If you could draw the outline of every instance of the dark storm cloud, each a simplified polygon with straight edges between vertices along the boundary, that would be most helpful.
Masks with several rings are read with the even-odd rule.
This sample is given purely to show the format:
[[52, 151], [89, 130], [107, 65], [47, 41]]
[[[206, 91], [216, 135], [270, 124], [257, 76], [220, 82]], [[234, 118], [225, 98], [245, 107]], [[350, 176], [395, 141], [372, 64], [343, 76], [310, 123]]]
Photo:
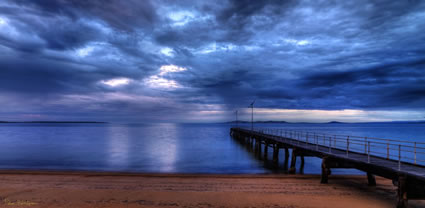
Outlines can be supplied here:
[[139, 27], [152, 27], [157, 18], [156, 11], [150, 1], [148, 0], [141, 1], [131, 0], [125, 2], [117, 0], [95, 0], [87, 1], [71, 0], [67, 1], [55, 0], [36, 0], [32, 1], [20, 0], [15, 1], [10, 1], [22, 6], [28, 6], [43, 12], [43, 15], [49, 16], [62, 15], [70, 17], [73, 19], [78, 19], [82, 17], [89, 18], [99, 18], [116, 28], [120, 29], [131, 30], [136, 29]]
[[[326, 89], [327, 93], [327, 97], [335, 97], [345, 95], [347, 103], [345, 107], [354, 108], [377, 108], [384, 107], [389, 108], [394, 107], [399, 108], [412, 107], [421, 108], [425, 99], [423, 92], [425, 81], [424, 71], [425, 67], [425, 59], [422, 59], [381, 64], [364, 69], [338, 72], [332, 71], [319, 72], [306, 77], [299, 82], [300, 89], [310, 90], [321, 89]], [[331, 108], [335, 106], [330, 105]]]
[[58, 50], [63, 50], [71, 48], [76, 48], [84, 46], [88, 42], [96, 39], [98, 34], [96, 30], [92, 28], [85, 25], [80, 25], [78, 23], [70, 25], [59, 25], [53, 29], [51, 28], [47, 29], [43, 27], [43, 30], [39, 32], [40, 37], [47, 41], [47, 47], [51, 49]]
[[[296, 1], [288, 0], [275, 0], [277, 1], [269, 0], [230, 0], [228, 6], [217, 13], [216, 17], [220, 24], [228, 24], [233, 27], [240, 29], [251, 22], [254, 15], [262, 14], [265, 15], [278, 15], [284, 10], [288, 9], [288, 7], [293, 5]], [[264, 10], [269, 8], [271, 13], [266, 13], [268, 12]]]
[[[424, 110], [425, 68], [425, 34], [422, 30], [425, 26], [425, 3], [421, 1], [388, 1], [384, 0], [366, 1], [352, 1], [232, 0], [218, 2], [161, 0], [157, 1], [121, 1], [115, 0], [99, 1], [54, 0], [42, 1], [8, 0], [0, 3], [0, 101], [11, 100], [8, 108], [0, 112], [36, 113], [79, 117], [85, 115], [97, 118], [125, 118], [143, 115], [141, 119], [149, 119], [163, 115], [176, 115], [175, 119], [184, 117], [186, 111], [227, 110], [246, 106], [254, 99], [258, 99], [256, 106], [267, 108], [307, 109], [379, 109]], [[159, 68], [166, 65], [174, 65], [185, 69], [178, 72], [164, 72]]]
[[425, 77], [422, 77], [424, 71], [425, 65], [425, 58], [417, 60], [397, 62], [393, 63], [381, 64], [366, 69], [362, 69], [349, 71], [337, 72], [331, 71], [318, 73], [309, 75], [303, 79], [302, 85], [306, 87], [334, 87], [338, 85], [347, 84], [349, 85], [354, 84], [371, 84], [378, 83], [386, 84], [390, 82], [398, 81], [402, 81], [412, 79], [425, 79]]
[[1, 73], [0, 80], [0, 92], [10, 92], [34, 95], [47, 94], [70, 93], [83, 93], [95, 90], [97, 80], [106, 79], [123, 74], [109, 71], [88, 72], [66, 63], [55, 61], [32, 60], [28, 61], [23, 58], [10, 58], [10, 59], [0, 62]]

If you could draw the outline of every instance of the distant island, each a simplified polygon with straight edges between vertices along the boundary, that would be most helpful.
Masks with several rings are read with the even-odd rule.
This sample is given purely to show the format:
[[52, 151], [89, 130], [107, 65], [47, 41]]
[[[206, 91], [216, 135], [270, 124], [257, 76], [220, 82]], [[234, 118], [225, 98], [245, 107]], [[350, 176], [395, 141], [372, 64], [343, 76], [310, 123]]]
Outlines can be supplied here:
[[[288, 123], [290, 122], [282, 121], [254, 121], [254, 123]], [[251, 123], [251, 121], [228, 121], [230, 122], [225, 122], [228, 123]]]
[[87, 123], [104, 124], [109, 122], [107, 122], [91, 121], [0, 121], [0, 123]]

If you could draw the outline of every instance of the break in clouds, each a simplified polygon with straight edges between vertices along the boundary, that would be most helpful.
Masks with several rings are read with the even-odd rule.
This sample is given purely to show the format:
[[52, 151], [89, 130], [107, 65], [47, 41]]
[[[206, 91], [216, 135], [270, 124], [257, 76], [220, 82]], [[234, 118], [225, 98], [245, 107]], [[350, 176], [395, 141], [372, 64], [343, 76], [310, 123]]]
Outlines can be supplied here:
[[142, 1], [95, 0], [91, 1], [59, 0], [5, 0], [0, 3], [0, 120], [89, 120], [112, 121], [222, 121], [233, 119], [233, 111], [239, 108], [242, 113], [254, 98], [258, 109], [258, 119], [297, 120], [308, 121], [318, 117], [354, 121], [373, 120], [424, 120], [425, 114], [425, 2], [417, 0], [334, 1], [273, 1], [261, 0], [197, 1], [146, 0]]

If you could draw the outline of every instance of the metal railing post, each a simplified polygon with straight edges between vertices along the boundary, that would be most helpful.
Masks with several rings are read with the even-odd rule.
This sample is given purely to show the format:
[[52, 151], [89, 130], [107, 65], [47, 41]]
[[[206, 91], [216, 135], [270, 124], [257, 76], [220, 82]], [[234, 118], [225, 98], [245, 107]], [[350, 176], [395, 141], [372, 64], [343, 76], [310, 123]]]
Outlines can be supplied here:
[[298, 143], [298, 145], [300, 145], [300, 141], [299, 134], [297, 131], [297, 135], [299, 136], [296, 136]]
[[416, 142], [414, 142], [414, 163], [416, 166], [417, 162], [416, 149]]
[[367, 154], [367, 137], [365, 137], [365, 143], [364, 141], [365, 147], [365, 154]]
[[347, 144], [346, 155], [348, 158], [349, 150], [349, 136], [347, 136]]
[[387, 139], [387, 161], [389, 158], [389, 141]]
[[331, 141], [332, 137], [329, 137], [329, 153], [331, 153], [331, 147], [332, 145]]
[[308, 131], [306, 134], [306, 143], [308, 143]]
[[318, 149], [318, 137], [319, 136], [315, 135], [316, 149], [317, 151]]
[[401, 146], [399, 143], [399, 155], [398, 166], [398, 170], [401, 170]]
[[368, 141], [368, 149], [367, 153], [368, 157], [368, 163], [370, 163], [370, 141]]

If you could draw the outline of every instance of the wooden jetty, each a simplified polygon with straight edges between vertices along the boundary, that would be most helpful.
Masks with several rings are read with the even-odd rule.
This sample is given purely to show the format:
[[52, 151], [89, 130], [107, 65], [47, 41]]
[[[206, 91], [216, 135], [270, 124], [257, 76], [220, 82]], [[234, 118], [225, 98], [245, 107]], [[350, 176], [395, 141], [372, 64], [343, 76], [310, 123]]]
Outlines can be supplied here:
[[385, 139], [362, 137], [337, 135], [277, 129], [250, 129], [233, 127], [230, 132], [233, 138], [246, 145], [258, 155], [262, 155], [263, 148], [264, 152], [263, 158], [267, 160], [269, 147], [273, 152], [273, 163], [278, 165], [279, 149], [284, 149], [285, 153], [284, 164], [284, 168], [288, 170], [288, 164], [291, 150], [291, 162], [288, 173], [296, 173], [296, 160], [298, 156], [301, 160], [301, 171], [304, 166], [304, 157], [315, 157], [322, 158], [321, 173], [321, 183], [328, 183], [328, 177], [331, 173], [331, 169], [336, 168], [354, 168], [363, 171], [367, 173], [368, 184], [372, 186], [376, 185], [375, 175], [390, 179], [398, 189], [397, 193], [398, 199], [397, 207], [402, 208], [407, 207], [409, 199], [425, 199], [425, 143], [413, 142]]

